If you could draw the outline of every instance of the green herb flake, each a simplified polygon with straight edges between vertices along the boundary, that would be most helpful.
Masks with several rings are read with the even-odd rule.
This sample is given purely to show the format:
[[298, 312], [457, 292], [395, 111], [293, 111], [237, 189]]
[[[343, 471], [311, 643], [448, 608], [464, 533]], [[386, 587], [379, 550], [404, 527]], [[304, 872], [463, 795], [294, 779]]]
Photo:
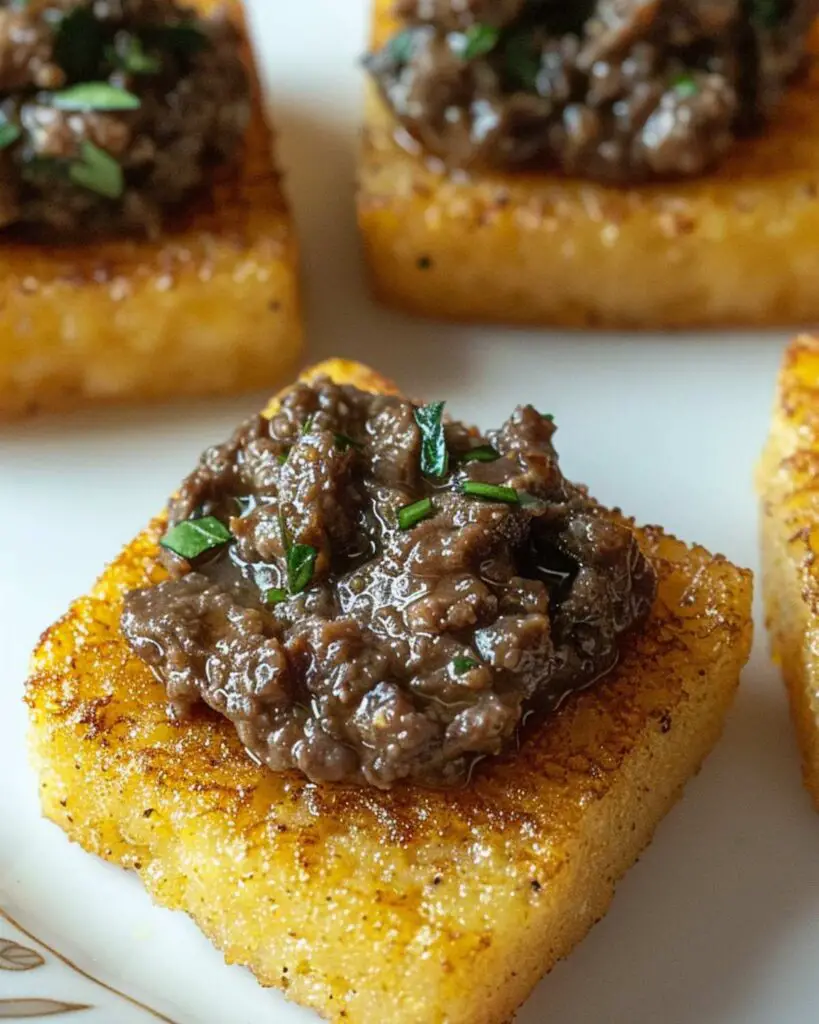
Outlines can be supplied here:
[[279, 453], [276, 457], [279, 464], [284, 465], [287, 461], [291, 450], [292, 449], [288, 447], [286, 451]]
[[360, 442], [343, 433], [335, 433], [334, 436], [335, 445], [342, 451], [348, 451], [351, 447], [359, 450], [365, 446]]
[[22, 132], [20, 127], [16, 124], [7, 121], [0, 124], [0, 150], [7, 148], [20, 138]]
[[76, 85], [52, 94], [51, 99], [53, 106], [61, 110], [74, 111], [105, 110], [137, 110], [141, 105], [140, 98], [128, 91], [105, 82], [95, 81]]
[[454, 674], [458, 676], [462, 675], [479, 666], [480, 663], [471, 657], [463, 656], [456, 656], [451, 663]]
[[124, 175], [120, 165], [109, 153], [86, 140], [81, 143], [80, 152], [81, 159], [70, 164], [68, 172], [71, 181], [78, 186], [97, 193], [109, 199], [116, 199], [122, 196], [124, 189]]
[[535, 48], [532, 36], [528, 33], [517, 33], [509, 38], [504, 48], [503, 56], [505, 71], [514, 87], [533, 92], [537, 90], [537, 81], [540, 70], [540, 56]]
[[517, 492], [519, 504], [523, 507], [529, 507], [543, 505], [545, 504], [544, 500], [536, 496], [524, 491]]
[[412, 31], [406, 30], [395, 34], [389, 41], [386, 46], [389, 56], [398, 64], [406, 64], [411, 60], [414, 48], [414, 40]]
[[498, 29], [487, 25], [478, 23], [470, 26], [464, 34], [464, 42], [462, 55], [465, 60], [472, 60], [484, 56], [493, 50], [498, 42], [500, 34]]
[[279, 604], [287, 600], [287, 591], [281, 588], [270, 588], [265, 592], [264, 597], [266, 603], [273, 605]]
[[399, 508], [398, 513], [398, 522], [400, 530], [406, 530], [410, 529], [423, 520], [433, 515], [435, 511], [431, 498], [427, 497]]
[[509, 486], [490, 484], [478, 481], [465, 481], [462, 486], [463, 493], [467, 495], [493, 501], [511, 504], [520, 504], [520, 492]]
[[445, 403], [441, 401], [420, 407], [415, 410], [415, 419], [421, 432], [421, 471], [425, 476], [433, 478], [441, 478], [446, 474], [448, 467], [448, 455], [442, 418]]
[[459, 463], [466, 463], [474, 461], [481, 462], [491, 462], [496, 461], [501, 458], [501, 455], [492, 445], [486, 444], [477, 446], [465, 452], [459, 454], [458, 459]]
[[294, 595], [302, 592], [312, 580], [318, 552], [313, 546], [301, 544], [293, 544], [287, 552], [288, 591]]
[[232, 539], [232, 534], [221, 521], [212, 516], [207, 516], [199, 519], [183, 521], [170, 529], [160, 541], [160, 546], [188, 560], [195, 558], [207, 551], [223, 545]]
[[289, 552], [292, 546], [292, 540], [281, 510], [280, 507], [277, 515], [280, 537], [280, 538], [285, 555], [289, 554]]
[[127, 37], [123, 43], [108, 49], [107, 54], [110, 62], [116, 66], [134, 75], [146, 75], [157, 74], [162, 68], [162, 61], [157, 55], [147, 52], [141, 39], [137, 36], [132, 35]]
[[294, 544], [280, 508], [277, 515], [281, 541], [285, 556], [289, 594], [294, 595], [303, 591], [312, 580], [318, 552], [313, 546], [302, 544]]
[[675, 91], [681, 98], [689, 98], [697, 95], [699, 91], [699, 87], [694, 78], [690, 75], [680, 75], [672, 83]]

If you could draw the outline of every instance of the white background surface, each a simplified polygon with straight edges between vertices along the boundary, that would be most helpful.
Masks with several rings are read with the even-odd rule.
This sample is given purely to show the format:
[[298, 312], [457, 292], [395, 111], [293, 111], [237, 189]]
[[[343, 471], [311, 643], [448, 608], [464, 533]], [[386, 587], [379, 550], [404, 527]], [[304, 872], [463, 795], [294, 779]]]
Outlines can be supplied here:
[[[589, 335], [451, 327], [414, 321], [371, 307], [364, 292], [357, 255], [352, 202], [355, 134], [361, 83], [354, 63], [365, 39], [363, 0], [256, 0], [251, 6], [280, 134], [280, 152], [304, 243], [312, 358], [336, 354], [366, 359], [419, 397], [448, 399], [452, 413], [486, 425], [497, 423], [521, 400], [555, 413], [566, 474], [589, 483], [598, 497], [757, 568], [757, 513], [751, 473], [763, 440], [784, 335], [641, 336]], [[87, 413], [0, 428], [0, 904], [93, 972], [184, 1022], [296, 1024], [316, 1019], [257, 986], [245, 971], [227, 967], [185, 917], [153, 908], [136, 880], [73, 849], [57, 829], [39, 820], [33, 778], [25, 764], [21, 696], [27, 657], [38, 636], [160, 506], [206, 444], [222, 439], [237, 421], [260, 405], [262, 395], [230, 401], [171, 408]], [[522, 1024], [807, 1024], [819, 1020], [819, 824], [800, 785], [795, 748], [779, 679], [769, 665], [760, 622], [756, 647], [724, 738], [640, 862], [621, 885], [610, 913], [575, 953], [542, 983], [517, 1020]], [[146, 1019], [66, 972], [49, 980], [54, 992], [97, 1007], [71, 1018], [104, 1024]], [[37, 971], [0, 977], [0, 996], [30, 994]]]

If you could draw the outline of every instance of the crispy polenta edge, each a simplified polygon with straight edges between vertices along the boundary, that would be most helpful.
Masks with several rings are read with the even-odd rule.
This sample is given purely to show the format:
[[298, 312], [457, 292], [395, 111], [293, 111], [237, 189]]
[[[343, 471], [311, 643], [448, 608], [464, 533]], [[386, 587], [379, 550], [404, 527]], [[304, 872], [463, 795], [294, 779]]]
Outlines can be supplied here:
[[159, 241], [122, 239], [52, 247], [6, 239], [0, 240], [0, 419], [95, 402], [161, 400], [179, 396], [202, 396], [278, 385], [297, 364], [302, 345], [296, 235], [272, 156], [272, 139], [240, 0], [192, 0], [192, 6], [206, 14], [221, 6], [244, 32], [244, 56], [252, 77], [253, 109], [244, 150], [233, 167], [218, 169], [209, 188], [170, 222]]
[[[792, 85], [771, 123], [760, 136], [738, 144], [717, 171], [688, 182], [617, 189], [553, 174], [444, 174], [420, 154], [400, 147], [395, 140], [395, 120], [372, 86], [368, 89], [359, 165], [358, 218], [374, 294], [386, 303], [427, 316], [466, 320], [580, 327], [672, 328], [763, 325], [808, 322], [819, 319], [819, 250], [814, 242], [819, 233], [819, 66], [811, 65], [803, 81]], [[382, 45], [396, 27], [391, 0], [374, 0], [373, 44]], [[819, 54], [819, 32], [812, 51]]]
[[761, 501], [761, 534], [763, 569], [763, 595], [773, 655], [781, 666], [802, 757], [802, 769], [805, 783], [819, 811], [819, 567], [816, 562], [816, 552], [819, 547], [819, 352], [819, 339], [802, 335], [787, 350], [780, 374], [768, 440], [758, 469], [757, 480]]
[[[188, 912], [230, 961], [248, 965], [263, 984], [276, 986], [333, 1021], [376, 1024], [497, 1024], [508, 1019], [544, 972], [571, 949], [606, 911], [618, 879], [650, 840], [656, 826], [717, 739], [750, 646], [751, 574], [698, 547], [689, 548], [653, 527], [636, 532], [659, 574], [659, 598], [646, 628], [629, 639], [617, 670], [526, 734], [518, 754], [479, 763], [469, 787], [452, 793], [401, 785], [391, 791], [310, 784], [296, 774], [273, 774], [250, 761], [228, 723], [209, 712], [181, 725], [168, 721], [163, 688], [144, 664], [132, 656], [118, 629], [122, 593], [158, 577], [156, 544], [164, 524], [159, 518], [108, 568], [92, 591], [42, 636], [25, 696], [30, 707], [32, 756], [38, 771], [43, 812], [88, 850], [138, 872], [157, 903]], [[354, 363], [333, 361], [308, 371], [375, 391], [395, 390], [375, 373]]]

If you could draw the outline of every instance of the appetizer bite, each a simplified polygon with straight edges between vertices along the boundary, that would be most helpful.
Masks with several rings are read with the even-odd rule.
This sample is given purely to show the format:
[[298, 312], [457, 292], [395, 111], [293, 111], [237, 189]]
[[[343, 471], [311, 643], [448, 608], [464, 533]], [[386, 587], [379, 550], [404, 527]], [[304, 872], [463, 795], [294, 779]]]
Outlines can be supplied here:
[[373, 47], [365, 62], [371, 79], [359, 173], [358, 214], [375, 293], [388, 303], [431, 316], [540, 324], [649, 327], [778, 323], [819, 317], [819, 255], [813, 242], [819, 229], [818, 74], [806, 65], [818, 0], [767, 3], [763, 0], [581, 0], [374, 0]]
[[167, 507], [40, 642], [26, 694], [44, 812], [90, 851], [138, 872], [158, 903], [188, 911], [228, 958], [332, 1020], [363, 1024], [502, 1024], [538, 980], [606, 912], [616, 881], [633, 862], [719, 735], [751, 642], [751, 577], [726, 561], [603, 508], [561, 474], [551, 417], [523, 405], [498, 429], [484, 434], [443, 417], [443, 403], [414, 404], [365, 366], [335, 360], [315, 368], [221, 445], [208, 449]]
[[271, 145], [240, 1], [194, 0], [34, 0], [0, 3], [0, 416], [85, 402], [210, 394], [271, 384], [295, 362], [301, 347], [296, 248], [291, 220], [271, 158]]
[[779, 379], [769, 436], [758, 471], [757, 483], [761, 501], [761, 531], [763, 566], [763, 595], [773, 654], [783, 673], [802, 756], [804, 782], [819, 810], [819, 580], [815, 554], [819, 512], [816, 484], [819, 462], [819, 339], [802, 335], [787, 350]]

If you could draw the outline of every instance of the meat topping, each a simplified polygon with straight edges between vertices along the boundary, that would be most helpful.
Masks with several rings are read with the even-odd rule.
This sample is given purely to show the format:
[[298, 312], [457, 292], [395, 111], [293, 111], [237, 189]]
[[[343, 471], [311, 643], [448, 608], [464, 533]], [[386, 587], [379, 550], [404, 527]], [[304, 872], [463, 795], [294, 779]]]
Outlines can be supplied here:
[[499, 430], [483, 434], [442, 417], [442, 403], [420, 407], [398, 397], [375, 395], [322, 379], [292, 388], [272, 418], [254, 417], [226, 443], [208, 450], [172, 500], [162, 554], [169, 578], [126, 595], [121, 626], [134, 651], [163, 678], [173, 714], [184, 719], [202, 702], [231, 721], [251, 755], [274, 770], [297, 769], [315, 781], [348, 781], [388, 787], [404, 778], [435, 786], [462, 783], [475, 759], [506, 750], [530, 707], [547, 711], [612, 668], [622, 637], [649, 613], [655, 594], [655, 576], [629, 528], [562, 476], [553, 442], [554, 423], [529, 406], [519, 407]]

